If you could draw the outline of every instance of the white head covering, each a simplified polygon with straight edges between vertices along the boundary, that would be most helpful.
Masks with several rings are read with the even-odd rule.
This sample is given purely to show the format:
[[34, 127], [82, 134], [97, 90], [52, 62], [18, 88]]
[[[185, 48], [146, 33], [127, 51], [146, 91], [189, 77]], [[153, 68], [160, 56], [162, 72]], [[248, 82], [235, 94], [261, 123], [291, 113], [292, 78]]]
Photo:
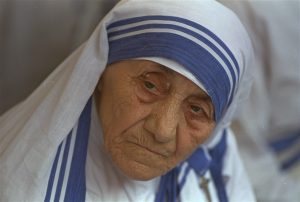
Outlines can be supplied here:
[[250, 84], [250, 75], [247, 68], [252, 58], [252, 47], [248, 36], [244, 28], [236, 16], [231, 11], [214, 1], [188, 1], [183, 4], [179, 1], [172, 2], [172, 6], [168, 0], [163, 0], [157, 4], [147, 1], [130, 1], [129, 5], [125, 1], [119, 4], [120, 6], [112, 12], [112, 22], [108, 23], [108, 32], [110, 49], [108, 63], [137, 57], [147, 59], [161, 64], [183, 75], [192, 81], [210, 95], [215, 109], [215, 118], [218, 124], [214, 133], [208, 141], [212, 146], [217, 142], [223, 129], [229, 126], [237, 104], [248, 95]]
[[[174, 36], [195, 45], [201, 53], [205, 53], [218, 67], [206, 75], [197, 74], [198, 69], [193, 70], [194, 66], [188, 67], [179, 63], [188, 60], [174, 61], [190, 72], [182, 71], [179, 72], [193, 81], [195, 77], [199, 82], [194, 82], [206, 90], [213, 100], [218, 124], [215, 134], [221, 131], [229, 125], [234, 110], [237, 104], [243, 97], [246, 88], [238, 88], [246, 85], [245, 76], [252, 49], [247, 35], [242, 25], [233, 13], [215, 1], [175, 1], [161, 0], [157, 1], [141, 0], [124, 0], [119, 3], [101, 22], [87, 42], [80, 47], [55, 70], [40, 86], [31, 96], [0, 118], [0, 194], [2, 201], [19, 201], [25, 198], [29, 201], [39, 200], [45, 193], [45, 188], [40, 186], [40, 182], [46, 179], [58, 146], [66, 137], [77, 121], [85, 105], [91, 96], [101, 75], [108, 63], [123, 59], [145, 57], [159, 57], [155, 54], [143, 55], [131, 55], [113, 54], [113, 51], [120, 51], [116, 45], [125, 37], [132, 37], [137, 38], [139, 34], [148, 33], [163, 33]], [[192, 53], [188, 57], [196, 62], [200, 59], [205, 59], [186, 49], [180, 52]], [[174, 66], [169, 66], [166, 60], [161, 64], [178, 71]], [[211, 75], [211, 81], [198, 80]], [[215, 85], [221, 87], [223, 82], [225, 89], [211, 88]], [[216, 74], [225, 80], [213, 79]], [[205, 71], [211, 70], [213, 66], [208, 67], [199, 65], [206, 68]], [[170, 55], [166, 55], [167, 59], [175, 58]], [[130, 18], [139, 20], [132, 23]], [[148, 28], [141, 30], [140, 25]], [[142, 16], [151, 16], [148, 20]], [[152, 27], [147, 27], [150, 23], [155, 25]]]

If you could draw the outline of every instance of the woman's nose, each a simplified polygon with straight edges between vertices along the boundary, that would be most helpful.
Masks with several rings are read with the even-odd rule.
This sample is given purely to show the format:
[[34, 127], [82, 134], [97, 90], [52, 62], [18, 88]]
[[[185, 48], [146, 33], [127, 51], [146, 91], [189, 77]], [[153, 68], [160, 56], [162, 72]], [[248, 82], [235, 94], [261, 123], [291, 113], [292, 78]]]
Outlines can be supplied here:
[[157, 103], [155, 103], [152, 107], [151, 113], [149, 115], [146, 119], [144, 124], [144, 128], [153, 134], [156, 141], [163, 143], [166, 143], [172, 141], [176, 138], [177, 130], [179, 122], [180, 110], [180, 102], [178, 99], [174, 98], [169, 98], [171, 99], [166, 99]]

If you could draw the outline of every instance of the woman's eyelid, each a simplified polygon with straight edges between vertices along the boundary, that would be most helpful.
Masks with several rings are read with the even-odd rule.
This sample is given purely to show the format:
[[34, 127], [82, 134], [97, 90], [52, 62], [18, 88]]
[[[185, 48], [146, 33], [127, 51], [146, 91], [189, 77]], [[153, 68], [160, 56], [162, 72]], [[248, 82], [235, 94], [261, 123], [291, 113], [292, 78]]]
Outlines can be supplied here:
[[[210, 107], [208, 103], [207, 102], [206, 104], [207, 100], [204, 100], [200, 98], [194, 98], [192, 99], [191, 99], [188, 101], [191, 108], [194, 106], [195, 107], [199, 107], [201, 110], [202, 111], [208, 116], [211, 116], [211, 111]], [[194, 112], [195, 114], [198, 112]]]
[[157, 90], [157, 88], [155, 84], [149, 81], [144, 81], [144, 84], [145, 88], [146, 88], [152, 91], [155, 90]]
[[165, 76], [160, 73], [156, 72], [147, 72], [142, 75], [143, 80], [150, 83], [156, 87], [156, 89], [162, 92], [163, 92], [167, 91], [170, 87], [170, 83]]
[[[190, 109], [193, 114], [198, 115], [204, 115], [202, 114], [208, 115], [208, 114], [205, 108], [200, 105], [196, 104], [190, 104]], [[195, 110], [196, 109], [198, 110]]]
[[[202, 106], [198, 106], [198, 105], [191, 104], [191, 109], [196, 113], [198, 113], [200, 111], [204, 111], [204, 110]], [[197, 108], [197, 111], [193, 109]]]

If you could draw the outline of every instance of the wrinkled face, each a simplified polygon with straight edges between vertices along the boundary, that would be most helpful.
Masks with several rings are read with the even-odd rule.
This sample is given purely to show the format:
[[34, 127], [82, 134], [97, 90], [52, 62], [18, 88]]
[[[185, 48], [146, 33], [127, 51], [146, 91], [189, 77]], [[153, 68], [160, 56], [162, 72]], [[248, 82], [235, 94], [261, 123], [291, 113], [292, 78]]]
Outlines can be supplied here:
[[195, 149], [209, 137], [215, 125], [214, 118], [214, 110], [210, 99], [205, 92], [186, 78], [179, 74], [159, 64], [144, 60], [128, 60], [112, 64], [107, 67], [98, 85], [98, 89], [100, 89], [97, 101], [100, 120], [103, 128], [105, 150], [110, 156], [115, 165], [126, 175], [131, 178], [138, 180], [147, 180], [161, 175], [165, 173], [187, 158]]

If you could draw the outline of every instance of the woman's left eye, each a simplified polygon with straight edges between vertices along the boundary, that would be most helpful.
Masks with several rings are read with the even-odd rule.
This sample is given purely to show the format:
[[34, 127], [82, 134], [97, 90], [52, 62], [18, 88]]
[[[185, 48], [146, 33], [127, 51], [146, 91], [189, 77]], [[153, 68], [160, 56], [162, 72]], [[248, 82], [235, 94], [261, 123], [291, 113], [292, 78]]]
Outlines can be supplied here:
[[136, 91], [137, 93], [138, 98], [142, 101], [147, 103], [156, 101], [157, 99], [161, 99], [162, 97], [166, 95], [169, 89], [169, 84], [166, 79], [164, 75], [161, 73], [155, 72], [151, 72], [149, 73], [145, 73], [138, 77], [138, 85], [136, 85], [138, 90]]
[[197, 113], [204, 112], [203, 108], [198, 106], [192, 105], [191, 106], [191, 110], [195, 113]]
[[152, 91], [157, 89], [156, 88], [155, 84], [152, 83], [148, 81], [145, 81], [144, 84], [144, 86], [148, 89]]

